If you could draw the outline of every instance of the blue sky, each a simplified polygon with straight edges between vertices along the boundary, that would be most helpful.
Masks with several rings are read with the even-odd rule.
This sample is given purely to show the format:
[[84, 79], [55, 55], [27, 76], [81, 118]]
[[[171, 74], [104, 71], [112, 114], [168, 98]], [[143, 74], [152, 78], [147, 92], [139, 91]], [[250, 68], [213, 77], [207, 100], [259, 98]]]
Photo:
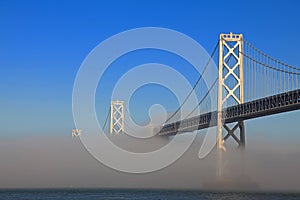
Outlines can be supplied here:
[[[0, 57], [1, 77], [0, 92], [1, 90], [0, 107], [1, 132], [0, 137], [49, 134], [68, 134], [74, 126], [72, 116], [72, 90], [77, 71], [84, 59], [91, 50], [102, 41], [115, 34], [133, 28], [153, 26], [169, 28], [184, 33], [199, 42], [207, 51], [211, 52], [221, 32], [230, 32], [243, 33], [245, 38], [256, 46], [274, 57], [296, 66], [300, 66], [299, 52], [300, 50], [299, 1], [210, 1], [77, 1], [15, 1], [1, 0], [0, 5]], [[286, 114], [275, 118], [283, 123], [281, 127], [290, 126], [289, 132], [294, 133], [299, 127], [291, 126], [300, 116], [299, 112]], [[255, 129], [265, 130], [264, 126], [272, 126], [272, 118], [261, 120], [255, 120]], [[139, 63], [154, 61], [155, 55], [150, 52], [148, 56], [142, 57]], [[197, 77], [192, 71], [185, 71], [187, 78], [193, 83]], [[169, 54], [160, 58], [167, 63], [178, 63], [173, 60], [168, 62]], [[169, 106], [170, 111], [176, 107], [176, 101], [173, 106]], [[280, 136], [280, 128], [278, 124], [278, 129], [274, 130]], [[150, 98], [149, 103], [157, 101]], [[143, 114], [136, 114], [143, 119]]]

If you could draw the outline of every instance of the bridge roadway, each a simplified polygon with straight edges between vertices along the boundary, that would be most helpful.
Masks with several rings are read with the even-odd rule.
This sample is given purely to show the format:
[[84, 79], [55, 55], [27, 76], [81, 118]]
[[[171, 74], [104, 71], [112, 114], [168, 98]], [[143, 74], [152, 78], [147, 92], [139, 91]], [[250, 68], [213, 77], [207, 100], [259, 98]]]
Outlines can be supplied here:
[[[259, 99], [234, 106], [229, 107], [222, 111], [223, 120], [225, 120], [225, 123], [229, 123], [261, 117], [300, 109], [300, 89], [291, 91]], [[157, 135], [162, 136], [171, 136], [176, 134], [180, 134], [197, 130], [203, 129], [217, 125], [217, 111], [214, 111], [190, 118], [172, 123], [164, 125], [160, 130]]]

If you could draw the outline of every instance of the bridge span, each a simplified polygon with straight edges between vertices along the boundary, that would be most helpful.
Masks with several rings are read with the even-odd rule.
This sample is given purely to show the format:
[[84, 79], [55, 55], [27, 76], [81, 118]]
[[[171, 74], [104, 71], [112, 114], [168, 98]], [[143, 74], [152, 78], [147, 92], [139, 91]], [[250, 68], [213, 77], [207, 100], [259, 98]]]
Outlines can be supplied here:
[[[165, 122], [163, 126], [156, 127], [154, 131], [158, 136], [170, 136], [207, 128], [213, 126], [217, 126], [217, 148], [221, 151], [225, 149], [224, 142], [228, 137], [232, 137], [242, 149], [245, 147], [245, 120], [271, 115], [300, 109], [300, 67], [292, 66], [272, 57], [260, 50], [243, 38], [243, 34], [230, 34], [220, 34], [219, 38], [211, 55], [191, 90], [180, 105]], [[118, 105], [113, 103], [110, 110], [111, 113], [110, 134], [123, 132], [126, 125], [124, 115], [124, 106], [115, 107]], [[183, 110], [183, 106], [188, 100], [193, 93], [199, 98], [199, 102], [185, 118], [179, 121], [175, 121], [177, 114]], [[218, 61], [218, 72], [211, 86], [207, 86], [203, 76], [211, 66], [212, 61]], [[217, 105], [211, 105], [211, 98], [217, 98]], [[232, 128], [226, 124], [235, 123]], [[108, 120], [108, 114], [104, 126]], [[197, 109], [200, 112], [196, 114]], [[216, 97], [211, 96], [216, 95]]]
[[[222, 113], [222, 117], [224, 124], [236, 122], [276, 114], [300, 109], [300, 89], [299, 89], [263, 98], [237, 105], [233, 106], [223, 109]], [[217, 117], [218, 111], [213, 111], [215, 112], [210, 112], [197, 116], [167, 124], [162, 127], [158, 133], [159, 136], [171, 136], [184, 133], [193, 131], [203, 129], [217, 125]], [[224, 139], [227, 139], [225, 135]]]

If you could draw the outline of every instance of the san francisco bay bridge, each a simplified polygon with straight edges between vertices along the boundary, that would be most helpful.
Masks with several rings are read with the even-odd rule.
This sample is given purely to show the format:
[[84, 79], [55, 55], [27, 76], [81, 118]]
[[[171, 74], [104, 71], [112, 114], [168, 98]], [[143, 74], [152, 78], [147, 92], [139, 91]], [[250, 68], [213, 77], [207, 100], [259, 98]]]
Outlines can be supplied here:
[[[159, 136], [171, 136], [208, 128], [208, 127], [217, 126], [217, 149], [224, 149], [224, 143], [229, 137], [233, 138], [241, 149], [245, 149], [245, 120], [261, 117], [268, 116], [300, 109], [300, 68], [292, 66], [270, 56], [259, 49], [243, 38], [243, 34], [230, 34], [220, 34], [219, 39], [207, 63], [192, 89], [177, 110], [170, 115], [161, 127], [156, 127], [154, 132]], [[125, 109], [123, 101], [112, 101], [110, 109], [104, 124], [105, 128], [110, 117], [110, 132], [111, 134], [124, 132], [126, 124], [124, 118]], [[181, 120], [176, 120], [176, 116], [181, 112], [183, 106], [191, 96], [194, 91], [201, 87], [201, 93], [198, 105], [187, 114]], [[203, 77], [209, 67], [215, 56], [217, 56], [218, 64], [218, 75], [209, 88], [206, 84]], [[215, 90], [217, 105], [211, 106], [211, 98], [210, 93]], [[196, 109], [199, 113], [195, 114]]]
[[[160, 130], [158, 135], [165, 136], [170, 136], [207, 128], [211, 126], [218, 126], [217, 147], [222, 150], [224, 141], [231, 137], [236, 141], [241, 148], [245, 148], [245, 129], [244, 120], [256, 118], [300, 109], [300, 95], [299, 82], [300, 68], [295, 67], [284, 63], [268, 55], [257, 48], [243, 38], [242, 34], [231, 34], [221, 34], [217, 45], [212, 55], [212, 58], [219, 47], [219, 61], [218, 76], [207, 92], [199, 102], [198, 107], [204, 105], [209, 92], [217, 86], [218, 93], [217, 97], [218, 101], [217, 110], [201, 114], [193, 117], [189, 117], [194, 111], [188, 114], [186, 119], [166, 124]], [[167, 121], [168, 121], [181, 109], [179, 108]], [[231, 128], [226, 124], [235, 123], [235, 125]], [[228, 107], [222, 108], [226, 101]], [[201, 75], [195, 85], [199, 84]], [[227, 132], [223, 137], [223, 131]]]

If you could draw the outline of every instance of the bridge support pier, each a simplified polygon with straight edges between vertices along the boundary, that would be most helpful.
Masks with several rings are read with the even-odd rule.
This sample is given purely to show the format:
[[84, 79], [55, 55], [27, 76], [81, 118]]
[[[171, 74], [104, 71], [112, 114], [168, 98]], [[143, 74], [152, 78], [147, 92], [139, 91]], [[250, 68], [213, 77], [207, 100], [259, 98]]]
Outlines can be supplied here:
[[[244, 104], [244, 79], [243, 52], [243, 38], [242, 34], [236, 34], [230, 33], [228, 34], [220, 34], [219, 43], [219, 58], [218, 81], [218, 106], [217, 127], [218, 125], [217, 134], [217, 146], [220, 151], [225, 150], [224, 143], [229, 136], [232, 136], [238, 143], [240, 147], [245, 148], [245, 137], [244, 122], [242, 121], [238, 122], [231, 130], [224, 122], [224, 116], [223, 109], [224, 105], [232, 104]], [[234, 133], [237, 129], [238, 127], [240, 131], [240, 139]], [[223, 126], [227, 132], [227, 134], [223, 139]]]
[[111, 103], [111, 107], [110, 112], [111, 110], [110, 125], [110, 133], [112, 134], [116, 133], [115, 134], [123, 133], [124, 131], [124, 101], [120, 101], [116, 100], [118, 101], [112, 101]]
[[[233, 104], [244, 104], [244, 79], [243, 52], [243, 38], [242, 34], [236, 34], [230, 33], [228, 34], [220, 34], [219, 43], [219, 58], [218, 81], [218, 105], [217, 128], [217, 138], [218, 160], [218, 176], [222, 178], [222, 166], [223, 168], [222, 155], [223, 151], [227, 151], [223, 143], [231, 136], [236, 141], [241, 149], [245, 149], [245, 130], [243, 121], [238, 122], [232, 129], [227, 125], [225, 123], [223, 110], [224, 106], [230, 106]], [[223, 136], [223, 126], [227, 132], [224, 138]], [[239, 137], [234, 133], [239, 129], [240, 133]]]

